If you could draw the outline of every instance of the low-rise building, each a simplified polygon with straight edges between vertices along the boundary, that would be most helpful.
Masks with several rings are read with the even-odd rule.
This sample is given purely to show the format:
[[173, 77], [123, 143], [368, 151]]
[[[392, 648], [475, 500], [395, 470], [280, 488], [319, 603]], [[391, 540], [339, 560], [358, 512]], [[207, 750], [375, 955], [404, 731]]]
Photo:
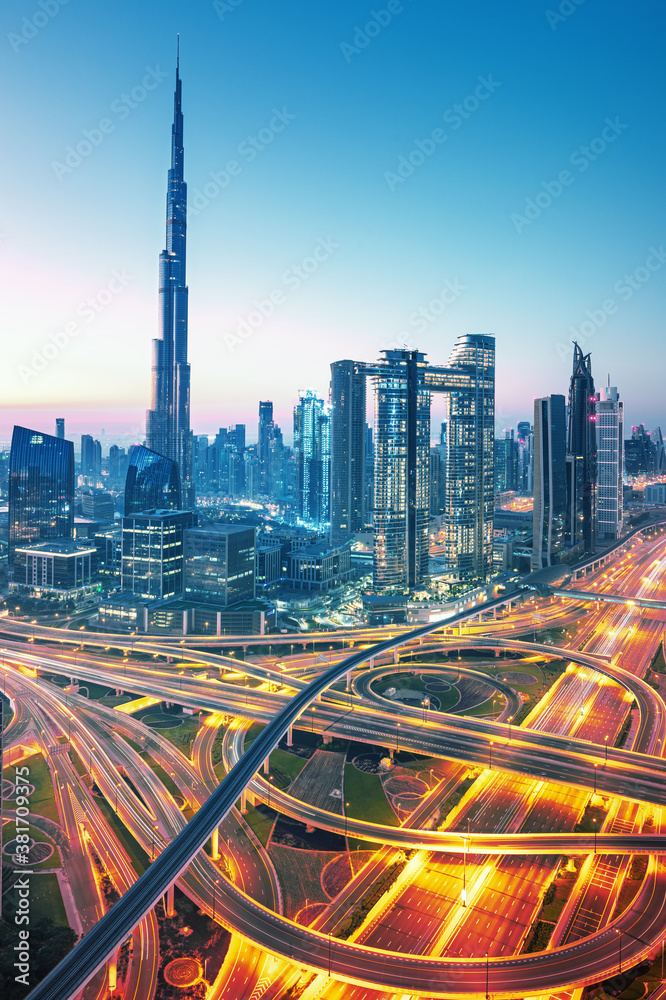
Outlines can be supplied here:
[[31, 546], [17, 547], [14, 551], [14, 588], [26, 589], [36, 596], [50, 592], [56, 594], [63, 599], [76, 599], [89, 594], [98, 589], [96, 571], [97, 549], [93, 546], [84, 546], [72, 539], [66, 538], [36, 544]]

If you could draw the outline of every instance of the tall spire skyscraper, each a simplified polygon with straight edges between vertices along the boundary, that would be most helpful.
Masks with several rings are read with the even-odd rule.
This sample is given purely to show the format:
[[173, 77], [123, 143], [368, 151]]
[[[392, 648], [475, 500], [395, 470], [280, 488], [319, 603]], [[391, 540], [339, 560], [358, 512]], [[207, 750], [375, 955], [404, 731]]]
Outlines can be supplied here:
[[159, 257], [159, 338], [153, 341], [151, 409], [147, 413], [147, 448], [176, 462], [180, 471], [183, 507], [194, 508], [194, 487], [192, 471], [193, 448], [190, 427], [190, 368], [187, 358], [188, 334], [188, 289], [186, 283], [186, 237], [187, 187], [183, 177], [183, 121], [178, 56], [177, 59], [171, 150], [171, 166], [168, 172], [166, 215], [166, 248]]

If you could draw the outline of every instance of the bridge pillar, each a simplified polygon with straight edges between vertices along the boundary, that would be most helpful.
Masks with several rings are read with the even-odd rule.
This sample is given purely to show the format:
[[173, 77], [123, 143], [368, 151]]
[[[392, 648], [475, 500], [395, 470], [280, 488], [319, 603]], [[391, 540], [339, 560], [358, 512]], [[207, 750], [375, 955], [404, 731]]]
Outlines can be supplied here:
[[494, 607], [493, 610], [493, 619], [496, 619], [497, 617], [497, 607]]
[[346, 690], [348, 693], [351, 689], [351, 670], [348, 670], [346, 676]]
[[110, 991], [113, 992], [117, 989], [117, 972], [118, 948], [110, 958], [108, 964], [108, 986]]
[[294, 726], [290, 725], [287, 732], [287, 745], [292, 747], [293, 743], [293, 727]]
[[263, 763], [263, 773], [267, 775], [269, 774], [269, 768], [270, 766], [269, 757], [266, 757]]
[[174, 891], [174, 884], [172, 883], [167, 890], [165, 912], [168, 917], [172, 917], [175, 916]]
[[396, 664], [398, 663], [398, 649], [394, 647], [393, 652], [393, 663]]
[[373, 669], [374, 667], [374, 657], [370, 657], [369, 660], [369, 669]]
[[211, 851], [211, 856], [213, 860], [218, 860], [220, 856], [219, 849], [219, 828], [216, 827], [212, 834]]
[[122, 696], [124, 695], [124, 691], [120, 689], [116, 689], [116, 696]]
[[241, 814], [246, 815], [248, 810], [247, 791], [243, 790], [241, 794]]
[[328, 735], [323, 735], [323, 741], [324, 745], [329, 744], [332, 742], [332, 736]]

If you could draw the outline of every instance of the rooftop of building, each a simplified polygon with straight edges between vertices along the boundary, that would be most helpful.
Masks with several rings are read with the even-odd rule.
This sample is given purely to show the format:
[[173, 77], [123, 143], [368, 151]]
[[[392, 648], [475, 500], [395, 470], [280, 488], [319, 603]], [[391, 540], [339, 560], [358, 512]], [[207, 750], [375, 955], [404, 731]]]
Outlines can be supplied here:
[[254, 532], [257, 529], [252, 525], [240, 525], [225, 523], [214, 522], [214, 523], [199, 525], [187, 530], [198, 532], [196, 533], [227, 535], [240, 533], [250, 531]]
[[52, 540], [25, 546], [17, 546], [15, 552], [37, 553], [70, 556], [86, 553], [96, 553], [96, 546], [83, 545], [75, 540], [69, 538]]

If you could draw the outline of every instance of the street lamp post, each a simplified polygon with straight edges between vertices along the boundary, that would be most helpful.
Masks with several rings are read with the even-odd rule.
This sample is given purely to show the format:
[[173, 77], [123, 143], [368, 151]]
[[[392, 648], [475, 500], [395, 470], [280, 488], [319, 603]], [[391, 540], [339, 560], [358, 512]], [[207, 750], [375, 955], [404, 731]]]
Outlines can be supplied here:
[[609, 738], [607, 734], [605, 737], [605, 762], [607, 766], [608, 756], [608, 740]]
[[345, 839], [347, 839], [347, 833], [348, 829], [347, 822], [347, 810], [349, 806], [350, 802], [345, 802], [344, 805], [344, 810], [345, 832]]
[[596, 796], [597, 790], [597, 769], [598, 765], [595, 761], [594, 766], [594, 796]]
[[492, 748], [495, 742], [491, 740], [489, 744], [489, 768], [491, 771], [492, 767]]
[[396, 756], [399, 751], [399, 739], [400, 722], [397, 722], [396, 735]]
[[593, 820], [594, 825], [593, 829], [594, 833], [594, 853], [596, 856], [597, 850], [597, 842], [596, 838], [597, 834], [597, 821], [595, 817]]
[[489, 1000], [489, 956], [486, 952], [486, 1000]]
[[151, 863], [155, 858], [155, 834], [159, 826], [155, 825], [151, 829]]

